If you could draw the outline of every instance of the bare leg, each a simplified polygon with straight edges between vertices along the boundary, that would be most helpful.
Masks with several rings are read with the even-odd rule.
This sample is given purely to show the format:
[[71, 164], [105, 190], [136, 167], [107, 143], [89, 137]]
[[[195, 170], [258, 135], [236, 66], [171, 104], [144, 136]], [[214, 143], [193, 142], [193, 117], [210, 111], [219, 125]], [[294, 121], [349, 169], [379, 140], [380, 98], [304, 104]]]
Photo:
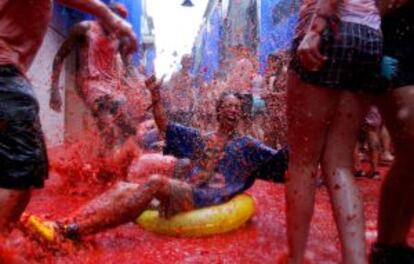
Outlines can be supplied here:
[[313, 213], [315, 194], [317, 169], [321, 156], [329, 124], [337, 104], [338, 92], [331, 89], [327, 89], [311, 85], [299, 80], [295, 74], [291, 72], [289, 78], [287, 102], [288, 132], [288, 140], [290, 151], [289, 156], [289, 174], [286, 183], [287, 215], [287, 229], [289, 252], [289, 263], [303, 263], [305, 249], [311, 218]]
[[368, 140], [370, 155], [370, 163], [371, 167], [370, 169], [369, 176], [375, 176], [374, 173], [378, 173], [378, 168], [380, 152], [380, 146], [379, 131], [378, 129], [370, 128], [367, 132]]
[[168, 177], [172, 177], [173, 175], [174, 169], [177, 159], [172, 156], [167, 156], [157, 153], [152, 154], [147, 154], [143, 155], [138, 159], [134, 160], [129, 169], [128, 176], [128, 180], [134, 182], [142, 182], [147, 180], [149, 176], [155, 174], [159, 174], [164, 175]]
[[380, 132], [380, 136], [382, 144], [383, 149], [382, 158], [383, 161], [392, 162], [394, 159], [391, 148], [391, 138], [388, 130], [386, 126], [383, 125]]
[[152, 175], [146, 183], [141, 185], [133, 183], [122, 182], [117, 184], [116, 186], [80, 208], [69, 217], [61, 221], [67, 224], [75, 224], [77, 233], [81, 235], [93, 234], [102, 230], [120, 225], [133, 220], [141, 214], [148, 206], [152, 199], [157, 198], [162, 202], [168, 199], [174, 190], [192, 189], [188, 184], [165, 177], [157, 175]]
[[9, 230], [12, 224], [16, 223], [19, 219], [22, 213], [25, 209], [30, 200], [31, 192], [30, 190], [16, 190], [4, 189], [0, 188], [0, 233], [7, 233]]
[[394, 144], [395, 152], [395, 161], [390, 170], [383, 183], [381, 191], [380, 202], [378, 225], [378, 243], [391, 244], [399, 245], [406, 244], [406, 240], [412, 221], [414, 209], [414, 179], [412, 174], [414, 170], [414, 164], [412, 158], [414, 154], [414, 86], [407, 86], [391, 91], [380, 99], [381, 110], [386, 124], [388, 128]]
[[331, 198], [335, 218], [342, 246], [342, 251], [343, 263], [354, 264], [367, 263], [366, 253], [365, 249], [363, 204], [352, 173], [353, 163], [353, 155], [362, 122], [369, 106], [370, 100], [366, 96], [346, 91], [342, 91], [337, 109], [328, 134], [323, 157], [322, 169], [327, 180], [328, 188]]
[[[354, 149], [353, 158], [353, 164], [354, 172], [359, 174], [362, 173], [361, 161], [359, 153], [359, 142], [357, 142]], [[356, 175], [359, 176], [361, 175]]]

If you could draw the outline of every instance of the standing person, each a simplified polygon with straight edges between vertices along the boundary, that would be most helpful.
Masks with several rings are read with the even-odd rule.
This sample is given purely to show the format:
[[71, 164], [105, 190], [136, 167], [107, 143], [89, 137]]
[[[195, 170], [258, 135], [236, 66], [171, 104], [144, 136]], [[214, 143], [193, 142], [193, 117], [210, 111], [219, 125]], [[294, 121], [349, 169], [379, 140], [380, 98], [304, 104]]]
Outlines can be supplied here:
[[378, 235], [377, 242], [373, 245], [371, 253], [371, 263], [377, 264], [400, 263], [398, 264], [414, 263], [414, 249], [407, 244], [407, 240], [414, 214], [414, 179], [412, 173], [414, 169], [413, 157], [414, 153], [414, 23], [414, 1], [409, 0], [405, 1], [383, 1], [385, 14], [382, 21], [382, 27], [384, 35], [384, 60], [388, 66], [387, 77], [389, 85], [389, 90], [379, 98], [379, 107], [386, 126], [389, 130], [394, 147], [394, 162], [383, 182], [380, 195], [380, 203], [378, 217]]
[[364, 221], [362, 201], [352, 174], [354, 148], [362, 122], [370, 104], [371, 99], [369, 93], [378, 88], [377, 82], [382, 54], [382, 39], [380, 29], [380, 16], [374, 0], [347, 0], [343, 1], [329, 0], [304, 0], [301, 5], [300, 17], [292, 47], [292, 58], [289, 75], [287, 101], [288, 133], [288, 143], [290, 151], [289, 173], [286, 186], [287, 204], [287, 231], [289, 252], [288, 263], [303, 263], [307, 238], [314, 207], [317, 174], [319, 162], [326, 181], [340, 238], [343, 263], [356, 264], [367, 262], [364, 234]]
[[[77, 24], [72, 27], [67, 38], [60, 47], [54, 59], [52, 75], [52, 82], [50, 102], [50, 107], [56, 111], [61, 111], [62, 101], [59, 86], [59, 77], [65, 58], [77, 47], [79, 47], [79, 69], [77, 75], [77, 92], [93, 115], [95, 119], [106, 148], [110, 148], [120, 142], [116, 142], [136, 133], [127, 110], [125, 91], [122, 86], [123, 76], [125, 74], [124, 69], [129, 69], [129, 61], [125, 52], [123, 44], [103, 21], [99, 20], [97, 21], [84, 21]], [[120, 4], [112, 4], [110, 7], [116, 14], [123, 18], [127, 18], [128, 12], [124, 6]], [[121, 133], [117, 133], [116, 126], [120, 129]], [[126, 67], [122, 67], [124, 63]]]
[[[0, 185], [0, 234], [6, 234], [13, 223], [20, 218], [21, 214], [29, 202], [32, 188], [41, 188], [48, 174], [48, 162], [45, 144], [39, 120], [39, 106], [31, 85], [27, 78], [26, 73], [39, 49], [47, 29], [52, 9], [52, 0], [29, 1], [23, 0], [1, 0], [0, 5], [0, 138], [0, 162], [1, 166]], [[59, 2], [92, 14], [100, 18], [108, 27], [119, 35], [128, 38], [128, 51], [134, 51], [136, 47], [136, 38], [129, 24], [113, 13], [102, 3], [98, 0], [60, 0]]]

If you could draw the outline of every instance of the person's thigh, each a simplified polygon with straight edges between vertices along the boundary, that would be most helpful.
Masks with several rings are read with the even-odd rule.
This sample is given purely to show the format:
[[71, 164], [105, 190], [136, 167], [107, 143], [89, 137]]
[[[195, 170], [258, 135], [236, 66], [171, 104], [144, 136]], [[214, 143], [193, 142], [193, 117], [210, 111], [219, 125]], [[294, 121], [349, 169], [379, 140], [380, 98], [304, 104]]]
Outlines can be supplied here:
[[332, 121], [327, 137], [323, 158], [323, 165], [324, 169], [330, 171], [340, 167], [353, 168], [353, 154], [356, 142], [357, 142], [362, 124], [371, 102], [371, 96], [364, 94], [347, 91], [342, 91], [340, 97], [336, 110], [334, 112], [335, 116]]
[[160, 214], [164, 217], [169, 217], [181, 212], [184, 212], [195, 209], [197, 207], [194, 202], [193, 195], [193, 186], [190, 184], [184, 181], [168, 178], [170, 179], [165, 179], [168, 183], [167, 192], [159, 195], [155, 198], [158, 198], [160, 202]]
[[295, 161], [301, 164], [312, 164], [316, 166], [320, 159], [327, 131], [336, 108], [340, 91], [332, 89], [320, 87], [306, 83], [298, 78], [295, 73], [290, 72], [289, 77], [289, 85], [287, 99], [288, 136], [289, 152], [291, 161]]
[[383, 116], [385, 124], [388, 129], [393, 142], [396, 154], [400, 153], [400, 158], [411, 158], [414, 151], [414, 85], [410, 85], [392, 90], [378, 98], [381, 113]]
[[133, 161], [129, 169], [128, 176], [128, 181], [141, 182], [146, 179], [151, 175], [156, 174], [160, 174], [169, 177], [173, 177], [175, 164], [176, 164], [177, 160], [175, 157], [161, 154], [162, 153], [154, 153], [150, 154], [145, 154], [141, 156], [137, 159]]

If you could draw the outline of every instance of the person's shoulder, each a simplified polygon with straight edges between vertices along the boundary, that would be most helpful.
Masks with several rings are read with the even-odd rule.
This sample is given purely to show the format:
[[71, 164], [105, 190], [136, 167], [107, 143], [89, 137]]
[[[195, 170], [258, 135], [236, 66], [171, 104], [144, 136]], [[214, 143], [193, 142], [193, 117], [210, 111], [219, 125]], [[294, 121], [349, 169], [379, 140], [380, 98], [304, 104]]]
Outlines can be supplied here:
[[93, 21], [81, 21], [73, 26], [70, 30], [70, 34], [81, 35], [85, 35], [93, 26]]

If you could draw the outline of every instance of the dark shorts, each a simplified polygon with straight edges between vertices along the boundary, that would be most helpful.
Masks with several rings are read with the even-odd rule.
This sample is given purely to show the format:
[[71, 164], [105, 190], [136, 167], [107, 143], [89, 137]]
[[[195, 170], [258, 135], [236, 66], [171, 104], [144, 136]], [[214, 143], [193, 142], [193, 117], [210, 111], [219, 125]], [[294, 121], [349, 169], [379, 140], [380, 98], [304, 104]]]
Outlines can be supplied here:
[[396, 88], [414, 84], [414, 2], [413, 1], [404, 6], [385, 16], [382, 21], [382, 28], [384, 36], [384, 54], [385, 58], [383, 67], [385, 84], [388, 88]]
[[16, 68], [12, 66], [0, 66], [0, 172], [0, 188], [15, 189], [27, 189], [32, 187], [43, 188], [44, 181], [48, 176], [48, 163], [46, 147], [39, 119], [39, 106], [33, 92], [32, 87], [28, 80], [22, 76]]
[[322, 35], [321, 48], [321, 53], [328, 58], [321, 70], [317, 71], [309, 71], [303, 68], [299, 59], [296, 54], [297, 49], [303, 38], [298, 38], [293, 41], [291, 52], [292, 59], [290, 66], [299, 76], [302, 80], [311, 84], [329, 88], [342, 89], [353, 91], [363, 91], [372, 93], [379, 92], [379, 86], [382, 54], [382, 36], [381, 32], [360, 24], [351, 23], [339, 21], [337, 32], [332, 29], [326, 29]]

